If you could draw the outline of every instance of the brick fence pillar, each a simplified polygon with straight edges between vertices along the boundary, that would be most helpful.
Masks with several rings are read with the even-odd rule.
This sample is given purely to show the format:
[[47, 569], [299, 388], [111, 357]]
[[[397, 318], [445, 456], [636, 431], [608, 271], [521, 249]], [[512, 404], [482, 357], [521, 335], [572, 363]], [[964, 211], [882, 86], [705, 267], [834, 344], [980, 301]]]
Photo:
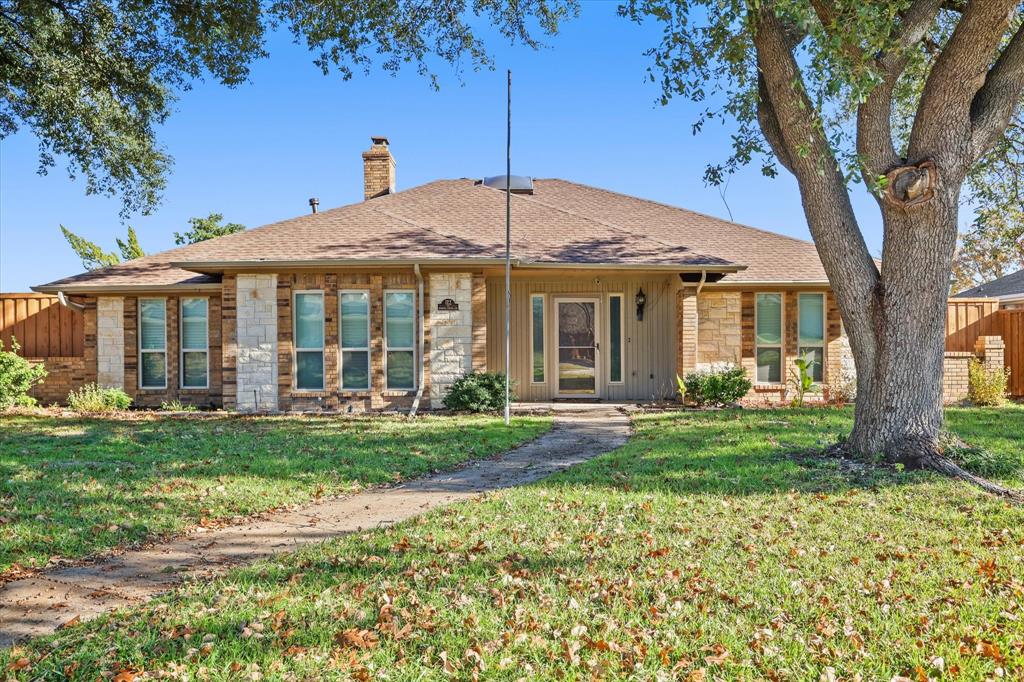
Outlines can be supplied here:
[[1001, 336], [979, 336], [975, 345], [975, 353], [981, 360], [986, 370], [991, 371], [1002, 371], [1004, 368], [1005, 344]]

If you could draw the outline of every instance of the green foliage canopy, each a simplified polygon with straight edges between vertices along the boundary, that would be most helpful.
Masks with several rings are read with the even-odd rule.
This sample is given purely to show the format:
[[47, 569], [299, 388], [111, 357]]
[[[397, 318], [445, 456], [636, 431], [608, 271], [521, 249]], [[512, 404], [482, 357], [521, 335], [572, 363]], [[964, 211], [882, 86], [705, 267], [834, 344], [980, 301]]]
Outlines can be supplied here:
[[392, 73], [407, 63], [433, 78], [431, 57], [460, 68], [464, 63], [475, 69], [492, 64], [482, 44], [470, 27], [482, 18], [497, 28], [502, 36], [536, 46], [525, 19], [533, 16], [545, 32], [553, 32], [559, 20], [575, 12], [575, 5], [557, 0], [371, 0], [366, 2], [281, 0], [266, 2], [256, 0], [165, 2], [150, 0], [12, 0], [0, 2], [0, 140], [26, 126], [40, 143], [39, 172], [44, 173], [56, 165], [58, 157], [66, 158], [68, 174], [85, 178], [87, 193], [123, 197], [123, 216], [136, 212], [149, 213], [159, 202], [172, 160], [158, 142], [155, 129], [167, 119], [176, 96], [199, 79], [210, 78], [231, 88], [246, 81], [252, 61], [267, 56], [266, 35], [283, 28], [315, 55], [314, 63], [326, 74], [335, 71], [347, 80], [357, 68], [367, 69], [376, 58]]

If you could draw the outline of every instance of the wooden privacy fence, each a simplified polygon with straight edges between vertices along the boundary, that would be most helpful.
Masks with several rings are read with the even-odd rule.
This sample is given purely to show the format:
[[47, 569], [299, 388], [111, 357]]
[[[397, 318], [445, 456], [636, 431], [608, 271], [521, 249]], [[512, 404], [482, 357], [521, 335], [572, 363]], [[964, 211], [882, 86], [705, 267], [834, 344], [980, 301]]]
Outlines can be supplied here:
[[979, 336], [1000, 335], [1000, 320], [997, 314], [1000, 302], [996, 299], [982, 298], [959, 298], [949, 300], [947, 304], [946, 337], [946, 352], [974, 352], [976, 342]]
[[74, 309], [61, 305], [57, 297], [43, 294], [27, 293], [0, 293], [0, 337], [7, 351], [15, 338], [21, 347], [17, 354], [27, 357], [82, 357], [84, 347], [84, 316]]
[[1001, 326], [1001, 331], [1005, 346], [1005, 364], [1011, 371], [1009, 383], [1009, 393], [1014, 396], [1024, 396], [1024, 309], [999, 311], [998, 316]]

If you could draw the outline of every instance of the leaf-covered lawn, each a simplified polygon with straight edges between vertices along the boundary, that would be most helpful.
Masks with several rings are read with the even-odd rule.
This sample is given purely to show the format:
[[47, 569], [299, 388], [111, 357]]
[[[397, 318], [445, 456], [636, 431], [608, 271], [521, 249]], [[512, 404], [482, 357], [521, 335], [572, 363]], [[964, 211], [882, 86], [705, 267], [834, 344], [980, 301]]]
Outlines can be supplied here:
[[501, 452], [550, 428], [550, 418], [517, 418], [511, 431], [493, 417], [425, 417], [410, 421], [400, 417], [360, 418], [329, 417], [217, 418], [123, 417], [90, 419], [0, 415], [0, 575], [16, 563], [25, 567], [45, 565], [51, 557], [80, 558], [110, 548], [178, 532], [200, 523], [211, 523], [313, 499], [357, 490], [363, 486], [394, 482]]
[[[532, 486], [495, 493], [388, 529], [326, 543], [242, 569], [210, 583], [195, 584], [135, 611], [75, 627], [8, 653], [8, 664], [24, 662], [17, 679], [57, 679], [69, 671], [85, 679], [125, 671], [169, 674], [184, 679], [442, 679], [835, 680], [1021, 679], [1024, 661], [1024, 512], [957, 482], [924, 472], [898, 473], [789, 454], [830, 443], [850, 426], [850, 411], [751, 411], [646, 415], [636, 419], [634, 438], [623, 448]], [[1023, 410], [952, 412], [950, 422], [996, 448], [1006, 433], [1022, 434]]]

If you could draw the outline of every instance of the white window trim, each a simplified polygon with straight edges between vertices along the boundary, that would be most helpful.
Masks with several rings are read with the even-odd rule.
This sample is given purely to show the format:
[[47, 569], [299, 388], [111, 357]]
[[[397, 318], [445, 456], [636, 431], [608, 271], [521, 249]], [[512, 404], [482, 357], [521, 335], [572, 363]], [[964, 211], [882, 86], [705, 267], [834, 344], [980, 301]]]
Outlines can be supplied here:
[[[343, 289], [338, 291], [338, 334], [339, 356], [339, 388], [344, 391], [359, 392], [367, 392], [372, 390], [373, 379], [371, 341], [371, 333], [372, 327], [371, 323], [372, 307], [371, 292], [367, 289]], [[343, 320], [342, 305], [342, 297], [346, 294], [365, 294], [367, 301], [367, 344], [366, 348], [358, 347], [344, 347], [342, 339]], [[348, 388], [343, 385], [344, 367], [344, 353], [346, 351], [365, 351], [367, 355], [367, 386], [363, 388]]]
[[[143, 390], [166, 390], [168, 386], [168, 380], [169, 368], [167, 346], [167, 297], [144, 297], [137, 300], [137, 320], [138, 368], [138, 378], [139, 388]], [[142, 336], [143, 327], [142, 318], [142, 305], [144, 301], [160, 301], [163, 306], [163, 322], [164, 342], [162, 350], [150, 349], [143, 349]], [[164, 368], [164, 380], [162, 385], [144, 385], [143, 357], [145, 353], [163, 354], [165, 359]]]
[[[325, 324], [326, 312], [324, 290], [297, 290], [292, 293], [292, 316], [293, 320], [292, 337], [292, 358], [294, 370], [292, 374], [292, 387], [295, 392], [317, 392], [325, 390], [326, 374], [326, 367], [324, 363], [324, 376], [320, 388], [298, 388], [298, 367], [297, 358], [299, 352], [320, 352], [323, 364], [325, 361]], [[297, 299], [298, 295], [319, 295], [321, 299], [321, 308], [322, 312], [321, 319], [321, 347], [298, 347], [297, 340]]]
[[[180, 297], [179, 302], [179, 380], [180, 388], [184, 390], [208, 390], [210, 381], [209, 324], [209, 297]], [[205, 334], [206, 344], [205, 348], [201, 349], [185, 348], [184, 329], [184, 302], [193, 300], [203, 300], [206, 305], [205, 319], [206, 325], [206, 330]], [[192, 353], [203, 352], [206, 358], [205, 384], [200, 386], [188, 386], [184, 385], [185, 375], [185, 364], [184, 357], [186, 352]]]
[[[609, 335], [608, 340], [609, 357], [608, 368], [608, 383], [612, 385], [620, 385], [625, 383], [626, 370], [625, 365], [625, 297], [623, 292], [613, 292], [608, 294], [608, 331]], [[611, 337], [612, 330], [611, 299], [616, 297], [620, 299], [619, 310], [619, 329], [620, 337], [619, 354], [620, 380], [611, 380], [612, 361], [611, 350], [612, 350]]]
[[[530, 321], [529, 340], [529, 364], [530, 384], [537, 385], [547, 385], [548, 337], [547, 295], [543, 293], [532, 293], [529, 298], [530, 304], [529, 317]], [[534, 299], [541, 298], [542, 356], [542, 369], [543, 377], [539, 382], [535, 379], [533, 363], [535, 330], [533, 309]]]
[[[382, 295], [383, 321], [383, 350], [384, 390], [388, 391], [411, 392], [417, 390], [418, 373], [417, 369], [418, 365], [416, 312], [417, 308], [416, 293], [415, 289], [409, 288], [394, 288], [384, 290]], [[413, 342], [411, 347], [390, 347], [388, 343], [387, 307], [386, 302], [388, 293], [411, 293], [413, 300]], [[413, 357], [413, 384], [411, 388], [392, 388], [388, 383], [388, 373], [387, 360], [389, 351], [412, 351]]]
[[[821, 349], [821, 374], [822, 380], [814, 382], [817, 384], [824, 383], [826, 367], [826, 358], [827, 316], [827, 301], [824, 292], [798, 292], [797, 297], [797, 351], [798, 355], [802, 356], [801, 348]], [[800, 323], [802, 318], [800, 314], [800, 299], [806, 295], [813, 295], [821, 297], [822, 307], [822, 340], [820, 344], [804, 344], [801, 340], [801, 335]]]
[[[784, 292], [756, 292], [754, 302], [755, 317], [754, 336], [755, 347], [754, 352], [754, 382], [759, 385], [784, 385], [786, 381], [785, 343], [786, 321], [785, 311], [786, 305], [786, 297]], [[758, 339], [758, 311], [757, 298], [762, 295], [777, 295], [780, 299], [780, 342], [776, 344], [759, 344]], [[776, 382], [772, 381], [759, 381], [757, 377], [758, 363], [757, 365], [758, 352], [760, 348], [769, 349], [778, 348], [780, 352], [780, 380]]]

